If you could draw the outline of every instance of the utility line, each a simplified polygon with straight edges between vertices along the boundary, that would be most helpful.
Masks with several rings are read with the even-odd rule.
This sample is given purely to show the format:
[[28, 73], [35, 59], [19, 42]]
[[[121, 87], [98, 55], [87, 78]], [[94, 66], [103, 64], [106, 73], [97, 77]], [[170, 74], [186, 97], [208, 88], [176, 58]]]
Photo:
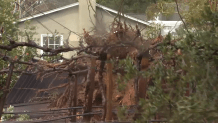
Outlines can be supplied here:
[[[62, 24], [58, 22], [52, 18], [48, 16], [45, 16], [55, 22], [69, 31], [75, 34], [80, 37], [82, 37], [80, 35], [68, 28]], [[39, 10], [34, 7], [34, 9], [35, 9], [42, 14], [45, 15], [44, 12], [43, 12]], [[29, 5], [29, 4], [28, 3], [28, 5]]]
[[85, 113], [77, 115], [74, 115], [63, 117], [58, 118], [50, 120], [38, 121], [32, 122], [35, 123], [48, 122], [60, 120], [69, 118], [79, 116], [93, 115], [102, 114], [102, 112], [100, 111], [96, 111], [98, 112]]
[[[39, 21], [36, 19], [36, 21], [40, 24], [48, 31], [53, 34], [54, 33], [43, 24]], [[27, 12], [27, 14], [31, 16], [32, 17], [34, 16], [28, 12], [22, 7], [21, 6], [21, 5], [16, 2], [15, 2], [20, 8]]]

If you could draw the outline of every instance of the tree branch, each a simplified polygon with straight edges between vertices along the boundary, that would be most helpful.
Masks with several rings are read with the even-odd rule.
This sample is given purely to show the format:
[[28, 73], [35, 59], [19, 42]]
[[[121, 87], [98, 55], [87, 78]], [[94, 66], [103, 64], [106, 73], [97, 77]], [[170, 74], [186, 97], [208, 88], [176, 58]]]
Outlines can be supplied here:
[[187, 26], [182, 17], [180, 13], [177, 0], [175, 0], [176, 5], [178, 14], [179, 14], [179, 16], [184, 25], [187, 32], [189, 33]]

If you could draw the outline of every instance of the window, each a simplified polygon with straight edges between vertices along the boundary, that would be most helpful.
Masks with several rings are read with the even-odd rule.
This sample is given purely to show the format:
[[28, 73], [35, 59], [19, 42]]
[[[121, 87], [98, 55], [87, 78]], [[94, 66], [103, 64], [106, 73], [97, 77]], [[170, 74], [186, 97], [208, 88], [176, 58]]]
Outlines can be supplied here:
[[[41, 46], [50, 48], [55, 49], [59, 48], [58, 47], [63, 45], [63, 35], [60, 35], [54, 36], [51, 34], [42, 34], [41, 37]], [[41, 50], [41, 54], [43, 54], [43, 50]]]

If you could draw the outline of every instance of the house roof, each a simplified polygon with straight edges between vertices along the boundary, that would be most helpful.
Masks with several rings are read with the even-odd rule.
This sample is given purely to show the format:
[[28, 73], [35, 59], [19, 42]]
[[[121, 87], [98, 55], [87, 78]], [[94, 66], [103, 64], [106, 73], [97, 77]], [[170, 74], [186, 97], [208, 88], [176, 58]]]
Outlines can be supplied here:
[[147, 21], [148, 22], [147, 18], [145, 13], [125, 13], [128, 15], [136, 18], [143, 21]]
[[[37, 79], [37, 75], [35, 74], [22, 74], [21, 76], [12, 89], [7, 98], [6, 103], [7, 104], [14, 104], [23, 103], [27, 103], [31, 100], [30, 99], [36, 96], [36, 92], [40, 89], [46, 89], [57, 86], [61, 84], [67, 83], [68, 81], [67, 76], [68, 74], [66, 73], [65, 73], [58, 75], [59, 74], [55, 74], [48, 77], [45, 77], [42, 81], [41, 79]], [[44, 92], [42, 93], [41, 93], [37, 96], [42, 97], [46, 95], [46, 93]]]
[[169, 26], [173, 27], [173, 26], [177, 27], [182, 24], [182, 21], [165, 21], [158, 20], [154, 21], [148, 21], [151, 23], [160, 24], [162, 26]]
[[[36, 74], [22, 74], [10, 92], [7, 98], [6, 103], [7, 105], [11, 104], [28, 103], [29, 103], [29, 101], [35, 97], [46, 97], [50, 96], [48, 94], [52, 92], [52, 90], [39, 93], [37, 93], [38, 90], [43, 89], [49, 89], [54, 88], [63, 84], [68, 83], [68, 79], [69, 73], [56, 73], [43, 78], [38, 78], [38, 75]], [[86, 75], [79, 74], [78, 78], [77, 79], [78, 84], [82, 84]], [[56, 88], [55, 90], [56, 92], [61, 93], [63, 92], [65, 87], [61, 87], [63, 88]]]
[[[79, 5], [79, 2], [75, 3], [65, 6], [55, 9], [40, 13], [40, 14], [33, 15], [33, 16], [20, 19], [19, 22], [24, 22], [24, 21], [32, 19], [46, 15], [56, 12], [64, 10], [70, 8], [74, 7]], [[150, 25], [150, 23], [136, 18], [125, 14], [123, 14], [123, 16], [129, 19], [137, 22], [142, 24], [149, 25]], [[96, 6], [102, 9], [115, 14], [118, 14], [118, 11], [111, 9], [107, 7], [103, 6], [99, 4], [96, 4]]]
[[[141, 23], [141, 24], [150, 25], [150, 23], [136, 18], [125, 14], [121, 15], [131, 20]], [[103, 6], [99, 4], [97, 4], [97, 7], [101, 8], [107, 11], [114, 13], [114, 14], [118, 14], [118, 11], [111, 9], [107, 7]]]

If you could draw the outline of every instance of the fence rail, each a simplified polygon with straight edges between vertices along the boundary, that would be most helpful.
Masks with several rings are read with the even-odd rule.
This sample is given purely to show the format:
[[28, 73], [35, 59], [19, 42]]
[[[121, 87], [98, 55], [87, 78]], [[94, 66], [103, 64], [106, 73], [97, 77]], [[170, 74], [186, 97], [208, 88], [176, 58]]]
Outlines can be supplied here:
[[[70, 108], [66, 108], [51, 110], [38, 111], [26, 112], [4, 112], [4, 114], [16, 114], [14, 115], [19, 114], [40, 114], [44, 115], [47, 114], [45, 115], [52, 114], [67, 113], [69, 112], [60, 112], [60, 111], [72, 109], [83, 109], [85, 107], [68, 107]], [[48, 120], [31, 121], [22, 121], [22, 122], [23, 123], [37, 123], [52, 122], [56, 121], [65, 120], [69, 118], [80, 116], [86, 116], [97, 115], [101, 115], [103, 114], [103, 110], [99, 110], [99, 111], [92, 112], [80, 114], [67, 116], [56, 118]], [[148, 120], [147, 123], [167, 123], [167, 121], [163, 120]], [[130, 122], [113, 121], [112, 121], [109, 123], [132, 123]], [[128, 109], [130, 110], [126, 110], [130, 113], [134, 113], [136, 111], [133, 109]], [[101, 106], [94, 106], [91, 108], [104, 108]], [[95, 123], [108, 123], [110, 122], [100, 121], [98, 122]], [[117, 110], [114, 110], [111, 112], [116, 113], [117, 113]], [[15, 123], [21, 123], [21, 122], [15, 121], [12, 122]], [[79, 111], [76, 112], [84, 112], [81, 110]], [[13, 123], [11, 122], [4, 122], [7, 123]], [[80, 123], [84, 123], [86, 122], [82, 122]], [[135, 106], [134, 104], [133, 106]], [[131, 105], [130, 107], [132, 107]]]

